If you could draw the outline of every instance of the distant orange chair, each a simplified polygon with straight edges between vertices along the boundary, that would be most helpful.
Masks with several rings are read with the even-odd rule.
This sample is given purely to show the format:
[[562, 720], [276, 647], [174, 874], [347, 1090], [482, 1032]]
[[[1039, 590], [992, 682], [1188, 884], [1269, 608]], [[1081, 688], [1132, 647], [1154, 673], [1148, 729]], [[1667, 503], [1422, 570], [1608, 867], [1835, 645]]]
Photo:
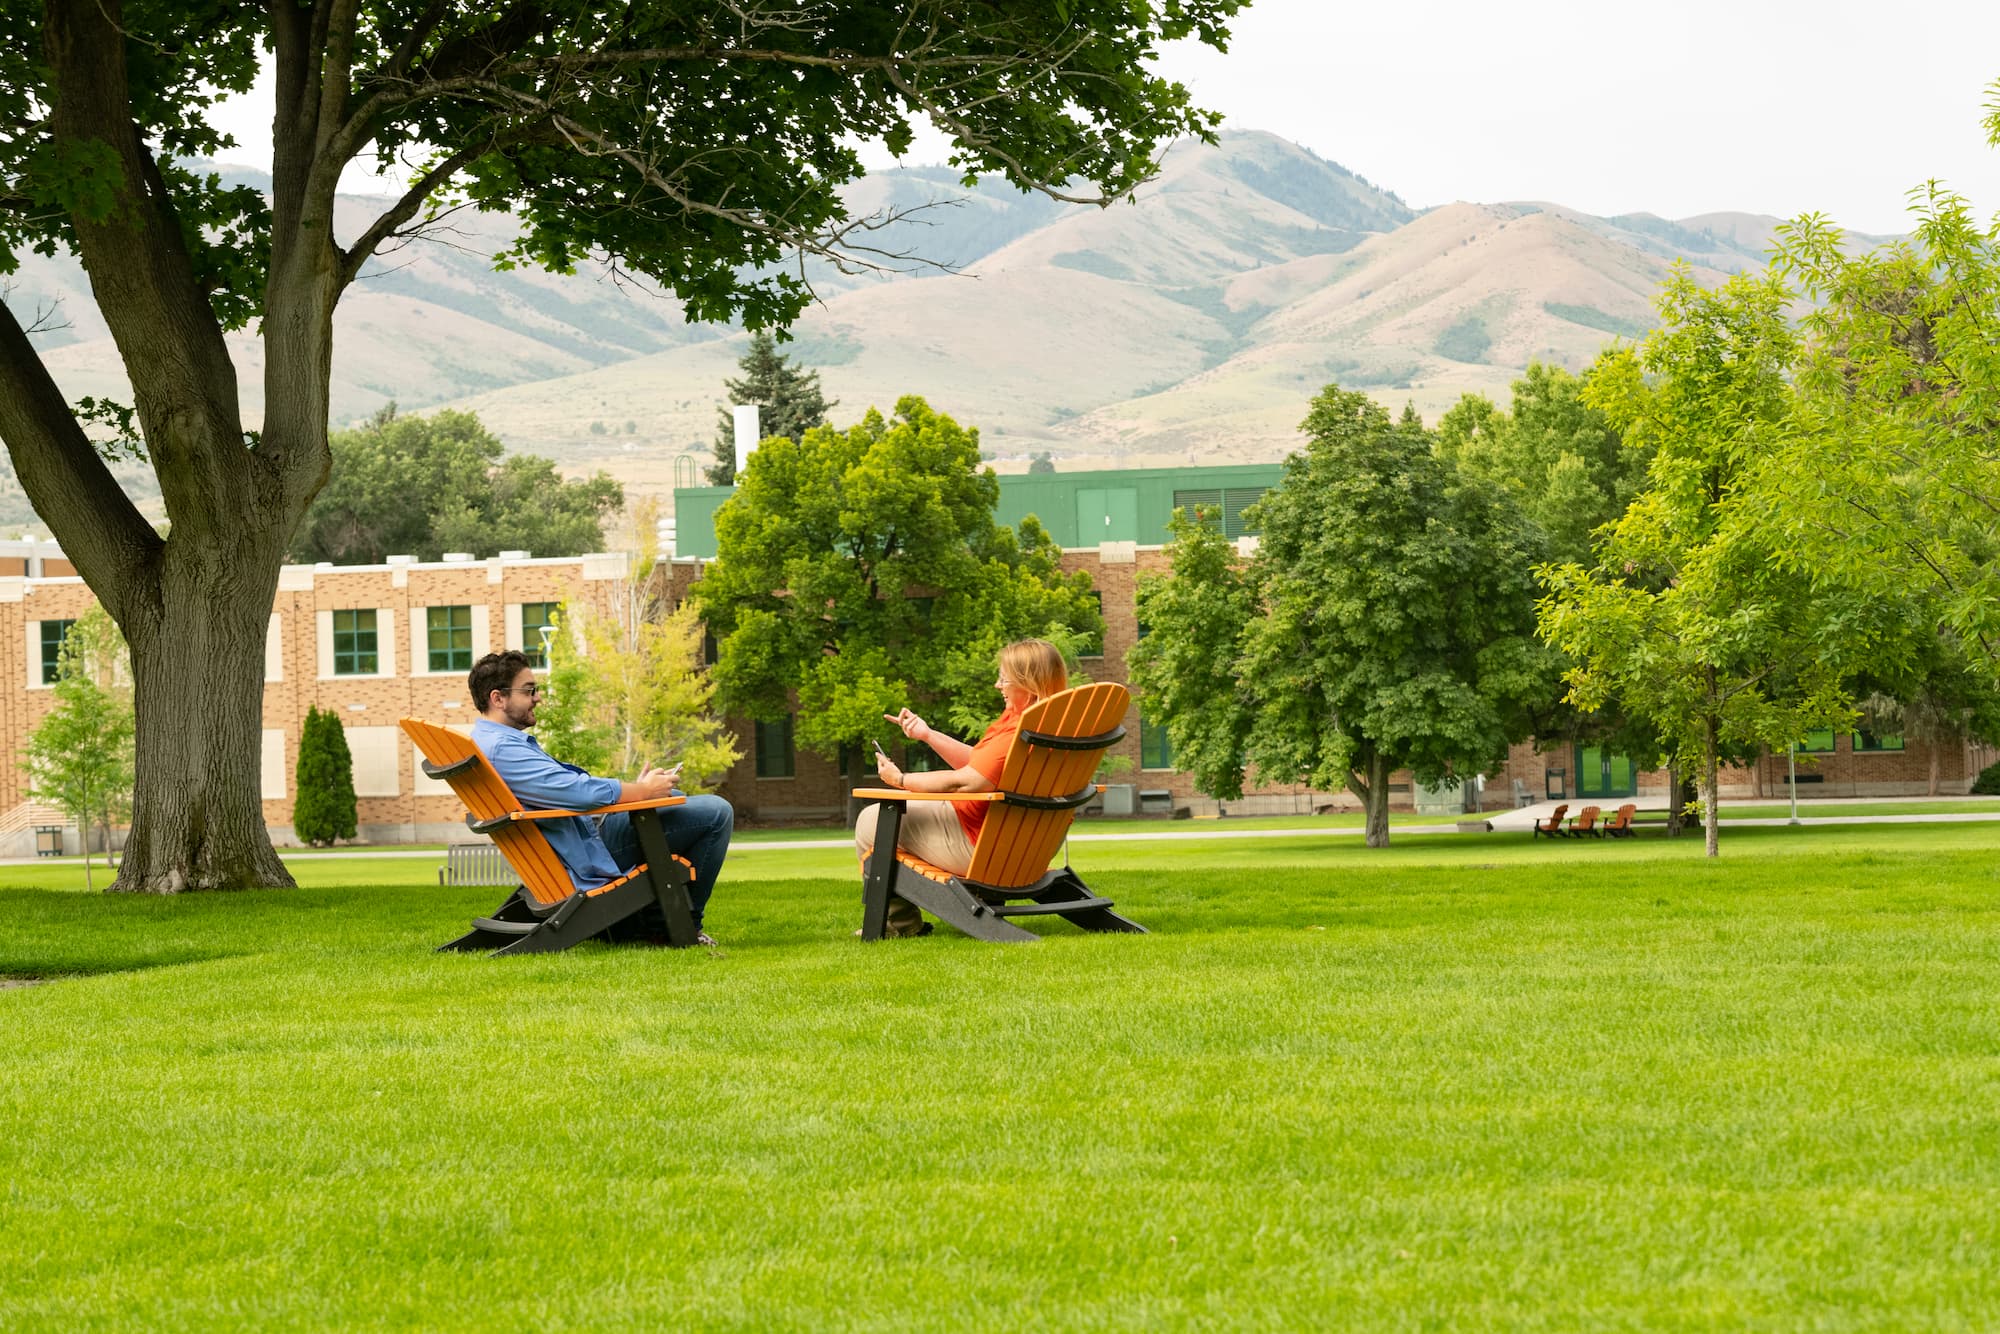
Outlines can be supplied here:
[[474, 919], [471, 932], [439, 948], [445, 951], [491, 950], [496, 955], [559, 951], [592, 937], [657, 903], [665, 918], [670, 944], [681, 948], [695, 943], [697, 934], [686, 887], [695, 875], [691, 863], [670, 853], [659, 818], [634, 816], [633, 827], [647, 861], [616, 881], [586, 890], [580, 890], [536, 823], [545, 819], [623, 811], [648, 812], [686, 802], [679, 796], [613, 805], [583, 812], [525, 809], [470, 738], [422, 720], [403, 718], [399, 724], [424, 756], [424, 773], [447, 782], [468, 809], [468, 827], [489, 836], [523, 883], [489, 918]]
[[1545, 822], [1535, 822], [1531, 837], [1544, 837], [1557, 838], [1563, 836], [1563, 820], [1569, 808], [1567, 804], [1559, 804]]
[[1632, 826], [1632, 821], [1636, 811], [1636, 804], [1628, 803], [1618, 807], [1613, 818], [1602, 826], [1603, 835], [1615, 838], [1636, 836]]

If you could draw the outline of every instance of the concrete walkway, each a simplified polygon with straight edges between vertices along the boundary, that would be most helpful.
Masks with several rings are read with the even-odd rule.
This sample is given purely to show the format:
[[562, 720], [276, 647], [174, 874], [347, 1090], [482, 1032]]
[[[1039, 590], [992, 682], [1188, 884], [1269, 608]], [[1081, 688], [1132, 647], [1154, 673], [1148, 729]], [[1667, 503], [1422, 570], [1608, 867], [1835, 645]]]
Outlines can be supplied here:
[[[1363, 828], [1291, 828], [1287, 830], [1231, 830], [1225, 820], [1200, 820], [1192, 829], [1184, 819], [1171, 827], [1114, 834], [1072, 834], [1069, 842], [1170, 842], [1184, 838], [1361, 838]], [[1799, 816], [1800, 826], [1827, 824], [1978, 824], [2000, 819], [2000, 808], [1991, 811], [1885, 816]], [[436, 848], [356, 848], [339, 852], [293, 852], [279, 848], [285, 862], [333, 862], [342, 858], [397, 858], [401, 860], [439, 860], [445, 855]], [[1486, 812], [1486, 820], [1497, 834], [1527, 834], [1537, 820], [1546, 820], [1561, 802], [1536, 802], [1534, 806]], [[780, 852], [786, 848], [826, 849], [854, 847], [853, 838], [792, 838], [780, 842], [743, 838], [729, 845], [731, 853]], [[42, 858], [18, 856], [0, 859], [0, 866], [82, 866], [82, 858]], [[1457, 824], [1392, 824], [1389, 834], [1457, 834]], [[1884, 798], [1823, 798], [1799, 810], [1820, 810], [1846, 802], [1855, 806], [1879, 804]], [[1747, 828], [1790, 825], [1788, 817], [1733, 820], [1724, 815], [1727, 828]], [[1663, 813], [1667, 804], [1642, 804], [1639, 809]], [[1771, 802], [1745, 802], [1766, 807]], [[1567, 802], [1573, 811], [1579, 802]]]

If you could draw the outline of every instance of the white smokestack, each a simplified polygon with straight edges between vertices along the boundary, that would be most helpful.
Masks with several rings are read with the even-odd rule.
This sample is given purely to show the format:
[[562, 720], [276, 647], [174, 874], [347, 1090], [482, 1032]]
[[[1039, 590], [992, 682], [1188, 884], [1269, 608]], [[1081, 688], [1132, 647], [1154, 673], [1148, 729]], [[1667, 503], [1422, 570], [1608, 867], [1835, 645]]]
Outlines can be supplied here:
[[759, 409], [756, 404], [744, 404], [733, 407], [733, 418], [736, 474], [739, 480], [746, 469], [749, 456], [754, 450], [760, 438], [758, 429]]

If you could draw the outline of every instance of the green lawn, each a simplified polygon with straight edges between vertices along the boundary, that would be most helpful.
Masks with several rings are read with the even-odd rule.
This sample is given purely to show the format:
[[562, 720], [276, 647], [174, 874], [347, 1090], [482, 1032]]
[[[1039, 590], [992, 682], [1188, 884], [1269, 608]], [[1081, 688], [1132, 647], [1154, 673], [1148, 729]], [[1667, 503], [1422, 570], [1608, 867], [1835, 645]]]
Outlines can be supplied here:
[[[1815, 802], [1802, 799], [1797, 807], [1800, 818], [1850, 818], [1861, 816], [1940, 814], [1977, 814], [2000, 815], [2000, 798], [1935, 799], [1896, 801]], [[1788, 801], [1738, 804], [1725, 803], [1721, 809], [1721, 818], [1788, 818], [1792, 811]]]
[[429, 861], [302, 861], [301, 890], [149, 901], [79, 894], [80, 867], [0, 867], [0, 973], [62, 978], [0, 994], [0, 1327], [1003, 1329], [1987, 1329], [2000, 1315], [2000, 826], [1729, 830], [1720, 863], [1703, 863], [1697, 839], [1554, 845], [1505, 836], [1403, 836], [1379, 854], [1346, 837], [1084, 845], [1078, 866], [1155, 935], [1089, 938], [1056, 924], [1039, 946], [996, 949], [954, 936], [860, 945], [856, 883], [839, 850], [764, 849], [737, 857], [710, 914], [721, 952], [599, 948], [517, 961], [437, 956], [429, 948], [494, 903], [491, 891], [439, 890]]

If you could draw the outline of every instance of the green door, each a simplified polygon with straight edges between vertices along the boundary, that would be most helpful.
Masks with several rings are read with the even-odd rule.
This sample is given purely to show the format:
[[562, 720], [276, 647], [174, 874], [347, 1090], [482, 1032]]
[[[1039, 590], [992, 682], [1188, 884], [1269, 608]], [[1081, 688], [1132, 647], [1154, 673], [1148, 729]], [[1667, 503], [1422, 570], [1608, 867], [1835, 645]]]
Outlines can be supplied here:
[[1576, 797], [1589, 799], [1627, 798], [1636, 795], [1636, 768], [1629, 756], [1609, 752], [1598, 746], [1584, 746], [1577, 749], [1576, 775]]
[[1123, 488], [1081, 488], [1076, 493], [1077, 543], [1078, 547], [1092, 547], [1106, 541], [1136, 541], [1138, 537], [1138, 488]]

